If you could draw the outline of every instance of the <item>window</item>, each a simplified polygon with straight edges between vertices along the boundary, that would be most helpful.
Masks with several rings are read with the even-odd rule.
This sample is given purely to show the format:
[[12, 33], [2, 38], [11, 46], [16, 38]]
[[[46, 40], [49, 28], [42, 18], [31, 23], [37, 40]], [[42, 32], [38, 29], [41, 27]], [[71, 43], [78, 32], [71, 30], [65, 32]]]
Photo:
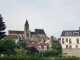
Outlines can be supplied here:
[[74, 32], [74, 36], [78, 36], [80, 34], [78, 32]]
[[77, 37], [77, 44], [79, 44], [79, 39]]
[[66, 45], [66, 49], [68, 49], [68, 45]]
[[44, 46], [44, 50], [47, 50], [47, 48], [48, 47]]
[[68, 35], [71, 36], [72, 34], [70, 31]]
[[71, 44], [71, 39], [69, 39], [69, 44]]
[[62, 44], [64, 44], [64, 38], [62, 38]]
[[68, 42], [68, 38], [66, 38], [66, 42]]
[[78, 48], [78, 45], [76, 45], [76, 48]]
[[40, 45], [39, 48], [40, 51], [42, 49]]
[[68, 32], [66, 32], [65, 35], [68, 36]]
[[70, 44], [69, 46], [70, 50], [72, 48]]

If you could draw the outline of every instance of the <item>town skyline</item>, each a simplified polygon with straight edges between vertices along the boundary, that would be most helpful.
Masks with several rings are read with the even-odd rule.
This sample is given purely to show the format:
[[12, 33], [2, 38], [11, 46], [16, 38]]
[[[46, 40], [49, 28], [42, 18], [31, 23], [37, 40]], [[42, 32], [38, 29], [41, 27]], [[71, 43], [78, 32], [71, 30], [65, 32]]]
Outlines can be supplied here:
[[78, 28], [80, 24], [79, 25], [80, 20], [78, 19], [80, 19], [79, 14], [80, 16], [80, 6], [79, 8], [80, 4], [80, 1], [78, 0], [77, 1], [75, 0], [71, 1], [73, 0], [70, 1], [70, 0], [65, 1], [63, 0], [58, 1], [60, 0], [38, 0], [39, 1], [35, 0], [34, 1], [22, 0], [24, 1], [19, 0], [9, 1], [11, 0], [5, 1], [6, 0], [1, 0], [0, 5], [1, 9], [0, 10], [0, 14], [2, 14], [3, 20], [5, 23], [7, 27], [5, 31], [6, 31], [6, 34], [8, 34], [8, 30], [15, 30], [15, 29], [17, 30], [24, 31], [24, 26], [26, 19], [28, 20], [30, 27], [29, 29], [32, 31], [33, 31], [37, 28], [42, 29], [44, 29], [45, 32], [48, 37], [53, 36], [57, 37], [55, 38], [60, 38], [61, 34], [62, 31], [64, 30], [68, 30], [69, 27], [69, 30], [79, 30], [79, 28]]

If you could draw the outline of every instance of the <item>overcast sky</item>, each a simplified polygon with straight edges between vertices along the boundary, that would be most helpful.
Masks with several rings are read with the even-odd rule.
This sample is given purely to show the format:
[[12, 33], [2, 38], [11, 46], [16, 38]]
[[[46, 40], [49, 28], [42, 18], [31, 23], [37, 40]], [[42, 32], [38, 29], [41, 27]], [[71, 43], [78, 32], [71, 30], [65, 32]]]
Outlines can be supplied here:
[[23, 31], [24, 29], [24, 25], [26, 21], [26, 19], [28, 20], [30, 28], [28, 29], [32, 31], [33, 31], [37, 28], [38, 29], [44, 29], [45, 32], [48, 37], [53, 36], [58, 37], [56, 38], [60, 38], [60, 36], [63, 30], [68, 30], [68, 26], [69, 28], [69, 30], [78, 30], [80, 26], [80, 0], [0, 0], [0, 14], [2, 14], [3, 20], [5, 23], [7, 27], [5, 31], [6, 31], [6, 34], [8, 34], [8, 30], [18, 30]]

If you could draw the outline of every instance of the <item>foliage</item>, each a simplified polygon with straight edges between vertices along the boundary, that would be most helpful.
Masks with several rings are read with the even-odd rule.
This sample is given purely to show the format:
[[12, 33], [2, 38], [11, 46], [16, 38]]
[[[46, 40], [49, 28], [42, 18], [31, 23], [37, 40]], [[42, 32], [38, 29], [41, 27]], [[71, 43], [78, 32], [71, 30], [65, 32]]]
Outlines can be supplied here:
[[[4, 57], [2, 59], [0, 56], [0, 60], [79, 60], [79, 58], [75, 57], [55, 57], [54, 59], [50, 58], [40, 57], [40, 58], [35, 56], [29, 55], [21, 56], [11, 55], [7, 56], [9, 55], [4, 55]], [[35, 52], [35, 54], [36, 54], [36, 53]]]
[[[40, 54], [40, 57], [49, 57], [59, 56], [57, 51], [51, 50], [52, 51], [48, 51], [42, 52], [41, 50]], [[42, 56], [42, 55], [43, 55], [44, 56]]]
[[62, 48], [61, 44], [57, 41], [56, 40], [52, 40], [51, 43], [51, 48], [58, 51], [59, 54], [62, 54]]
[[17, 44], [17, 48], [21, 49], [20, 48], [20, 46], [25, 49], [26, 49], [26, 48], [28, 44], [25, 42], [20, 42], [18, 43]]
[[15, 49], [16, 48], [16, 44], [15, 41], [14, 41], [11, 39], [4, 39], [0, 41], [0, 53], [5, 54], [14, 54], [15, 52], [14, 48]]
[[7, 28], [6, 27], [4, 23], [6, 22], [3, 22], [3, 19], [0, 14], [0, 40], [5, 37], [5, 32], [3, 31]]
[[34, 54], [33, 52], [33, 57], [35, 57], [39, 58], [40, 54], [39, 56], [39, 53], [35, 52]]
[[31, 55], [22, 56], [10, 55], [11, 56], [5, 55], [2, 59], [0, 56], [0, 60], [51, 60], [53, 59], [49, 59], [47, 58], [48, 59], [42, 58], [34, 57]]
[[35, 47], [28, 47], [29, 54], [32, 54], [36, 52], [39, 53], [38, 49], [37, 51]]
[[23, 56], [27, 55], [27, 50], [26, 50], [21, 47], [19, 48], [21, 49], [17, 49], [16, 52], [16, 56]]
[[72, 57], [68, 56], [70, 57], [55, 57], [55, 60], [78, 60], [80, 59], [76, 57]]

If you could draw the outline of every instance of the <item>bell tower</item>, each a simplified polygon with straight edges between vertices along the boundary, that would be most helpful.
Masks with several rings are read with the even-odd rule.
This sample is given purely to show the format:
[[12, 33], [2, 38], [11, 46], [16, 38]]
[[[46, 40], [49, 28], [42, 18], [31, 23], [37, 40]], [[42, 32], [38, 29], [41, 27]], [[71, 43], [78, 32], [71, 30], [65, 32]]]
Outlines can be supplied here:
[[27, 19], [26, 20], [24, 27], [24, 31], [25, 39], [29, 39], [29, 25]]

